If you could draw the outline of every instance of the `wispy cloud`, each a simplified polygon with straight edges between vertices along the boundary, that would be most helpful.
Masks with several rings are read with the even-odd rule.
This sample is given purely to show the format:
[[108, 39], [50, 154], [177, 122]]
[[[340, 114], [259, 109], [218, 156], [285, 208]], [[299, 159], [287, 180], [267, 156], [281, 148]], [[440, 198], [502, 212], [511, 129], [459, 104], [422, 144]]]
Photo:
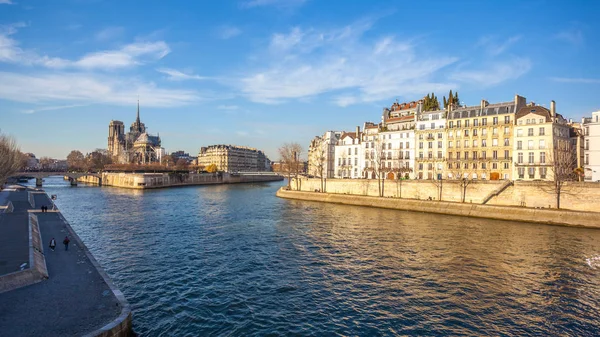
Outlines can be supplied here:
[[217, 108], [217, 109], [222, 110], [235, 110], [239, 109], [239, 106], [235, 105], [219, 105]]
[[105, 41], [114, 39], [121, 36], [124, 32], [126, 30], [122, 27], [116, 26], [112, 26], [114, 27], [107, 27], [101, 30], [95, 34], [95, 39], [99, 41]]
[[418, 52], [417, 46], [411, 41], [400, 41], [391, 36], [378, 39], [362, 39], [364, 33], [370, 29], [372, 22], [364, 20], [335, 30], [303, 29], [296, 27], [286, 34], [273, 34], [267, 53], [260, 57], [267, 62], [262, 69], [247, 74], [237, 84], [244, 95], [253, 101], [270, 104], [282, 103], [290, 99], [303, 99], [326, 93], [339, 93], [332, 103], [344, 106], [357, 103], [377, 101], [401, 95], [423, 94], [432, 90], [448, 90], [455, 87], [455, 83], [439, 82], [433, 79], [439, 70], [455, 62], [457, 58], [446, 56], [431, 56]]
[[580, 78], [575, 78], [555, 77], [551, 77], [550, 79], [555, 82], [570, 83], [591, 84], [600, 84], [600, 79]]
[[11, 37], [16, 33], [18, 28], [25, 27], [25, 23], [18, 23], [7, 26], [3, 26], [0, 30], [0, 62], [16, 63], [26, 65], [35, 65], [58, 69], [71, 68], [76, 68], [88, 70], [95, 69], [111, 69], [131, 67], [142, 64], [148, 61], [161, 59], [169, 53], [170, 49], [164, 41], [137, 42], [126, 45], [119, 49], [115, 50], [108, 50], [89, 53], [77, 60], [70, 60], [62, 58], [51, 57], [46, 55], [40, 55], [31, 50], [25, 50], [19, 47], [19, 43]]
[[0, 4], [15, 4], [10, 0], [0, 0]]
[[49, 74], [40, 74], [30, 75], [8, 72], [0, 72], [0, 99], [37, 104], [50, 104], [58, 102], [68, 102], [73, 105], [80, 104], [93, 104], [130, 105], [138, 96], [143, 100], [145, 105], [153, 107], [173, 107], [187, 105], [205, 99], [195, 91], [159, 88], [152, 82], [147, 83], [136, 79], [108, 76], [86, 73], [69, 73], [61, 72]]
[[160, 68], [155, 70], [166, 75], [168, 75], [167, 79], [170, 80], [174, 81], [193, 80], [204, 80], [209, 79], [211, 78], [182, 72], [175, 69], [167, 68]]
[[489, 55], [494, 56], [500, 55], [521, 39], [521, 36], [514, 36], [507, 39], [503, 41], [498, 41], [498, 38], [487, 36], [480, 39], [477, 45], [483, 47]]
[[218, 28], [217, 36], [222, 39], [229, 39], [239, 35], [242, 33], [242, 30], [237, 27], [233, 26], [222, 26]]
[[487, 87], [495, 85], [505, 81], [515, 79], [528, 72], [531, 68], [531, 62], [525, 58], [514, 58], [507, 61], [501, 61], [493, 62], [476, 70], [460, 70], [450, 74], [450, 78], [459, 81], [483, 87]]
[[584, 41], [584, 37], [582, 31], [578, 29], [573, 29], [569, 30], [561, 31], [554, 36], [555, 39], [577, 46], [582, 45]]
[[48, 111], [59, 110], [68, 109], [72, 108], [89, 106], [89, 104], [73, 104], [71, 105], [52, 106], [48, 106], [37, 108], [25, 110], [24, 109], [23, 113], [30, 114], [43, 111]]
[[285, 7], [294, 7], [299, 6], [304, 4], [308, 0], [245, 0], [240, 3], [240, 7], [245, 8], [249, 8], [265, 6], [273, 6], [282, 8]]

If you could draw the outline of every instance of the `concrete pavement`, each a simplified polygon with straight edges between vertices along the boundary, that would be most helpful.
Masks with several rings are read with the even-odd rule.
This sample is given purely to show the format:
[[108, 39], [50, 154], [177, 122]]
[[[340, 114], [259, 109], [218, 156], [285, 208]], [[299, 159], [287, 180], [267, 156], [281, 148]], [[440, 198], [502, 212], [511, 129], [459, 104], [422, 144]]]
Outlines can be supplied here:
[[[124, 298], [117, 298], [114, 286], [107, 284], [104, 273], [94, 260], [86, 254], [87, 250], [58, 211], [43, 213], [38, 211], [41, 205], [52, 205], [46, 194], [34, 194], [35, 205], [43, 244], [43, 252], [45, 257], [49, 278], [44, 281], [0, 294], [0, 336], [51, 336], [82, 335], [96, 331], [123, 315], [122, 307], [125, 303], [127, 314], [129, 314], [129, 308]], [[27, 192], [10, 192], [9, 198], [15, 206], [15, 214], [22, 214], [22, 217], [1, 215], [0, 226], [7, 226], [13, 230], [4, 232], [17, 239], [10, 245], [10, 249], [16, 249], [12, 259], [22, 259], [21, 245], [26, 242], [21, 238], [22, 232], [13, 228], [27, 227], [27, 210], [31, 210], [27, 197]], [[62, 242], [66, 234], [72, 239], [67, 252]], [[53, 236], [57, 242], [56, 251], [51, 251], [48, 246]], [[14, 266], [14, 262], [6, 265]]]

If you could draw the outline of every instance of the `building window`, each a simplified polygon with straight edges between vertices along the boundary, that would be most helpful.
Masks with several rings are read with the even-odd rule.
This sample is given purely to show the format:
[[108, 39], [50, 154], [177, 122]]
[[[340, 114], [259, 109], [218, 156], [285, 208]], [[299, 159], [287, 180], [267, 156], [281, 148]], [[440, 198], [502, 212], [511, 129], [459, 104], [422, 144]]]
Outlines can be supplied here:
[[464, 142], [464, 147], [467, 148], [469, 147], [469, 142], [470, 141], [466, 140]]
[[428, 142], [428, 148], [431, 149], [433, 148], [433, 142], [429, 141], [431, 142]]
[[432, 153], [430, 150], [428, 153], [428, 159], [432, 159], [433, 157]]
[[482, 118], [481, 122], [482, 126], [486, 126], [487, 124], [487, 118]]
[[451, 121], [449, 123], [449, 128], [453, 128], [454, 127], [454, 123], [455, 122]]
[[478, 126], [479, 124], [479, 123], [478, 119], [474, 119], [473, 122], [473, 126]]
[[482, 159], [487, 159], [487, 153], [486, 151], [482, 151], [481, 156]]
[[482, 136], [484, 136], [484, 138], [487, 134], [487, 129], [482, 129]]
[[494, 135], [498, 135], [498, 129], [494, 127], [492, 130], [493, 131], [492, 134]]
[[438, 139], [442, 139], [443, 138], [443, 134], [442, 133], [438, 133]]
[[437, 158], [440, 159], [442, 158], [442, 151], [438, 151], [437, 154]]
[[585, 150], [589, 150], [589, 139], [585, 139]]
[[423, 149], [423, 142], [419, 142], [419, 149]]
[[519, 168], [518, 169], [518, 178], [523, 179], [524, 177], [525, 172], [525, 168], [521, 167]]
[[437, 148], [442, 148], [442, 141], [438, 141], [437, 146]]
[[468, 169], [468, 163], [464, 163], [464, 168], [467, 169]]
[[517, 137], [522, 137], [523, 133], [523, 130], [521, 129], [517, 129]]
[[492, 146], [498, 146], [498, 140], [499, 139], [496, 138], [492, 139]]
[[478, 145], [478, 141], [477, 140], [473, 140], [473, 147], [477, 147]]
[[517, 150], [522, 150], [522, 141], [517, 141]]
[[510, 139], [506, 138], [504, 140], [504, 146], [509, 146], [510, 144], [509, 145], [509, 140]]
[[504, 133], [505, 135], [510, 134], [510, 129], [507, 125], [505, 128], [504, 126]]
[[453, 141], [449, 141], [448, 143], [448, 147], [451, 148], [453, 147]]
[[477, 136], [478, 134], [478, 129], [473, 129], [473, 136]]
[[504, 169], [509, 169], [509, 163], [505, 162], [504, 165]]
[[477, 151], [473, 151], [472, 153], [473, 159], [477, 159]]
[[589, 165], [589, 154], [585, 154], [585, 165]]
[[541, 152], [540, 155], [540, 164], [545, 164], [546, 160], [546, 154], [545, 152]]
[[533, 128], [528, 128], [528, 136], [533, 136], [534, 134]]
[[528, 159], [528, 163], [533, 164], [534, 162], [534, 152], [529, 152]]
[[457, 158], [455, 159], [460, 159], [461, 158], [460, 153], [461, 152], [458, 152], [456, 153], [457, 157], [456, 155]]
[[495, 163], [492, 163], [492, 169], [495, 169], [493, 170], [497, 169], [497, 163], [493, 162]]
[[493, 153], [493, 159], [498, 159], [498, 151], [494, 150]]
[[541, 168], [540, 169], [540, 177], [541, 179], [545, 179], [546, 178], [547, 168], [543, 167]]
[[530, 167], [528, 170], [530, 180], [531, 179], [535, 178], [535, 168], [533, 167]]
[[520, 164], [524, 163], [523, 162], [523, 153], [521, 152], [518, 153], [518, 158], [517, 162]]
[[452, 159], [453, 158], [453, 154], [454, 153], [450, 152], [449, 152], [448, 156], [449, 154], [449, 159]]
[[470, 120], [465, 120], [465, 127], [469, 127], [470, 122], [468, 121]]
[[482, 147], [486, 147], [487, 145], [487, 140], [483, 139], [481, 145]]
[[544, 127], [540, 127], [539, 130], [539, 135], [541, 136], [545, 135], [545, 129]]
[[528, 149], [534, 149], [534, 143], [533, 145], [534, 141], [533, 140], [529, 140], [528, 143]]
[[467, 129], [464, 130], [464, 135], [468, 137], [469, 135], [469, 130]]
[[493, 117], [493, 125], [497, 125], [498, 123], [498, 117]]
[[504, 153], [504, 159], [508, 159], [509, 157], [509, 150], [505, 150]]
[[470, 152], [466, 151], [464, 153], [464, 158], [467, 159], [469, 158], [469, 153]]
[[510, 123], [510, 116], [505, 116], [504, 119], [504, 123], [506, 124]]
[[351, 155], [351, 148], [348, 148], [348, 155]]
[[539, 149], [545, 149], [545, 140], [540, 140], [539, 143]]
[[481, 166], [482, 169], [487, 169], [487, 164], [486, 163], [482, 163]]

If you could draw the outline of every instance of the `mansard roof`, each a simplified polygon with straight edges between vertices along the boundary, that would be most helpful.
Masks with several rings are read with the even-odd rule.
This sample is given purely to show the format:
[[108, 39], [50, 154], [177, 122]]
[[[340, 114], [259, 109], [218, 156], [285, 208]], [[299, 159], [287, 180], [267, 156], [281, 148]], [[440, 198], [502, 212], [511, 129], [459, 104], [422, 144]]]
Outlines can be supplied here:
[[514, 102], [504, 102], [502, 103], [489, 104], [482, 109], [481, 106], [476, 106], [460, 107], [455, 109], [448, 114], [448, 119], [455, 119], [476, 117], [485, 116], [491, 116], [500, 114], [515, 113], [516, 106]]

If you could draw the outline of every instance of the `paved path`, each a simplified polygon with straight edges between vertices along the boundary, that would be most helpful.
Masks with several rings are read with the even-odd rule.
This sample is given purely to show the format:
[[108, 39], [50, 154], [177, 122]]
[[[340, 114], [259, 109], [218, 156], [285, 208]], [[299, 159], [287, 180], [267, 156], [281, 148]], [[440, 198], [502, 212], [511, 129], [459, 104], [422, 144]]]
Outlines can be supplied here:
[[2, 191], [0, 194], [0, 205], [6, 205], [9, 199], [13, 204], [15, 210], [11, 213], [0, 213], [0, 275], [16, 272], [20, 270], [20, 265], [24, 263], [29, 264], [29, 238], [28, 215], [27, 211], [30, 207], [28, 200], [28, 196], [26, 192], [10, 192]]
[[[49, 277], [49, 279], [35, 284], [0, 294], [0, 336], [69, 336], [85, 334], [100, 328], [118, 317], [121, 312], [119, 303], [106, 283], [87, 257], [81, 247], [72, 239], [67, 252], [62, 243], [64, 236], [68, 234], [68, 228], [58, 213], [52, 212], [43, 213], [37, 212]], [[45, 195], [36, 195], [36, 205], [38, 209], [43, 203], [51, 203]], [[57, 239], [57, 249], [52, 251], [47, 247], [52, 236]]]

